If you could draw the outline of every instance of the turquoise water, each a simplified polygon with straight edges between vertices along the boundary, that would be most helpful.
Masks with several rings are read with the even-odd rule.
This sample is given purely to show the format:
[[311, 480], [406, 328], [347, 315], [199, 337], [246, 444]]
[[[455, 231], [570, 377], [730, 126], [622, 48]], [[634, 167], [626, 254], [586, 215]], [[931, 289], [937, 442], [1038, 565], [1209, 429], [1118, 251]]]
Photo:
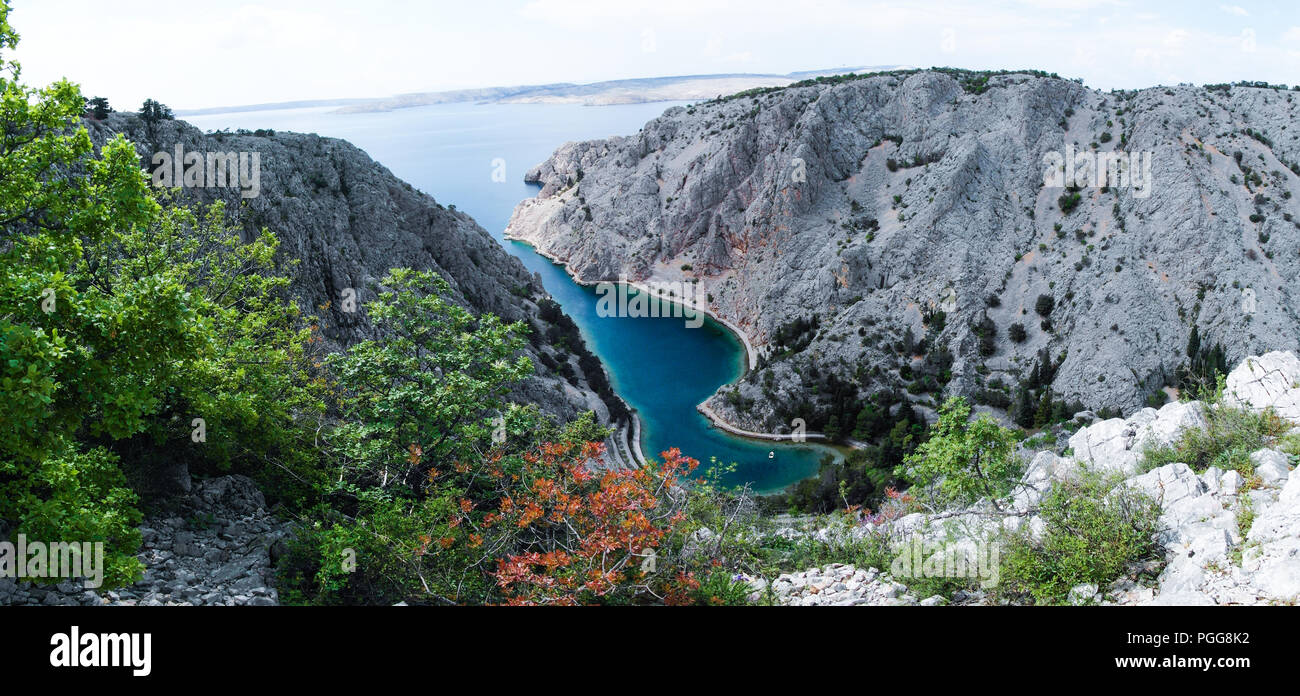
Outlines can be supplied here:
[[752, 483], [757, 491], [772, 491], [813, 474], [826, 448], [756, 441], [735, 437], [712, 427], [694, 408], [720, 386], [739, 377], [744, 368], [744, 348], [731, 332], [710, 320], [699, 328], [687, 328], [684, 318], [597, 317], [595, 290], [575, 283], [562, 268], [534, 252], [530, 246], [501, 238], [515, 204], [538, 193], [536, 187], [523, 183], [523, 175], [566, 141], [629, 135], [670, 106], [662, 103], [618, 106], [462, 104], [427, 106], [383, 113], [331, 114], [328, 108], [217, 114], [186, 118], [201, 129], [269, 128], [286, 131], [313, 132], [350, 141], [402, 178], [446, 205], [453, 204], [471, 215], [529, 268], [542, 276], [544, 286], [579, 327], [592, 350], [607, 364], [616, 391], [641, 415], [643, 452], [652, 457], [673, 446], [707, 465], [711, 457], [737, 465], [735, 472], [724, 479], [728, 484]]

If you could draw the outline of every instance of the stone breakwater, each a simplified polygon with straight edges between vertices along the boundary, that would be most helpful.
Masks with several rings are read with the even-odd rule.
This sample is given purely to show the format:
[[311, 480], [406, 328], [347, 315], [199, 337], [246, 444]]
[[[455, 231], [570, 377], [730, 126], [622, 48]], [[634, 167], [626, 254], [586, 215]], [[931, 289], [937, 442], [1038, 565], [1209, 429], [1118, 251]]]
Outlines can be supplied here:
[[[1002, 501], [1003, 514], [993, 514], [991, 504], [933, 514], [912, 513], [894, 520], [806, 530], [793, 527], [777, 530], [777, 536], [810, 538], [844, 544], [885, 534], [901, 554], [908, 540], [919, 538], [937, 553], [966, 553], [1004, 531], [1023, 531], [1039, 536], [1045, 527], [1036, 507], [1056, 483], [1087, 469], [1123, 476], [1121, 485], [1142, 491], [1160, 506], [1158, 542], [1164, 549], [1164, 562], [1137, 563], [1109, 586], [1079, 585], [1069, 594], [1071, 603], [1121, 605], [1235, 605], [1300, 603], [1300, 475], [1292, 471], [1296, 462], [1280, 449], [1265, 448], [1249, 453], [1248, 472], [1210, 467], [1199, 473], [1179, 461], [1143, 472], [1143, 452], [1149, 447], [1169, 446], [1189, 429], [1205, 429], [1210, 408], [1269, 409], [1300, 427], [1300, 359], [1290, 352], [1273, 352], [1245, 360], [1229, 374], [1221, 406], [1194, 402], [1170, 403], [1159, 409], [1146, 408], [1125, 419], [1106, 419], [1080, 429], [1069, 439], [1068, 457], [1045, 451], [1036, 453], [1009, 500]], [[875, 605], [944, 603], [938, 596], [918, 602], [903, 583], [877, 570], [834, 564], [774, 578], [747, 578], [756, 601], [766, 597], [781, 605]], [[954, 597], [954, 603], [990, 603], [990, 598], [980, 591]]]
[[289, 527], [267, 512], [265, 498], [250, 478], [234, 475], [196, 481], [189, 495], [181, 499], [174, 514], [147, 519], [140, 527], [143, 537], [140, 559], [145, 565], [144, 575], [137, 583], [119, 590], [87, 590], [80, 580], [71, 579], [56, 585], [38, 585], [9, 578], [0, 579], [0, 605], [59, 605], [70, 606], [125, 605], [157, 606], [162, 605], [278, 605], [279, 596], [272, 584], [273, 552], [279, 552]]

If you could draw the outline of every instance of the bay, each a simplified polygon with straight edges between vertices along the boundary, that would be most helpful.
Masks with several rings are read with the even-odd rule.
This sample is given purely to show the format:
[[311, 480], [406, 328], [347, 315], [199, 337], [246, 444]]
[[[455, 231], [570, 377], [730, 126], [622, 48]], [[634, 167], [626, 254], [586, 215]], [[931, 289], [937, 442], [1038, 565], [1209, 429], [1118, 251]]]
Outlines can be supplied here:
[[546, 289], [575, 321], [589, 345], [606, 365], [616, 392], [636, 410], [642, 422], [642, 448], [649, 457], [675, 446], [707, 467], [712, 459], [736, 468], [721, 478], [725, 485], [751, 484], [757, 492], [772, 492], [816, 473], [820, 458], [835, 451], [822, 446], [767, 442], [738, 437], [712, 427], [694, 408], [720, 386], [739, 378], [745, 367], [745, 349], [735, 335], [712, 319], [693, 329], [680, 317], [598, 317], [595, 289], [575, 283], [562, 268], [521, 242], [506, 240], [501, 236], [517, 202], [536, 195], [537, 187], [523, 183], [523, 174], [565, 142], [635, 134], [645, 122], [661, 114], [671, 103], [588, 107], [574, 104], [463, 104], [431, 105], [387, 112], [332, 114], [333, 107], [210, 114], [185, 118], [201, 130], [267, 129], [312, 133], [348, 140], [403, 179], [441, 202], [469, 213], [529, 269], [540, 274]]

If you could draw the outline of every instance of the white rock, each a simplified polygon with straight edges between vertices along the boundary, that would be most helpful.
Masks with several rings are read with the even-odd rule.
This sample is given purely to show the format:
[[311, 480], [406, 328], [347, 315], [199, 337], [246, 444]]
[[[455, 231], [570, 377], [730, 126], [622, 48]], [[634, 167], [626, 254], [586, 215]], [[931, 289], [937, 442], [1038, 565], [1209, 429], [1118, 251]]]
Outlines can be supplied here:
[[1167, 446], [1173, 444], [1186, 429], [1205, 429], [1208, 425], [1205, 415], [1204, 405], [1199, 402], [1170, 402], [1155, 412], [1155, 417], [1143, 424], [1138, 416], [1130, 419], [1130, 425], [1138, 426], [1134, 439], [1139, 451], [1149, 447]]
[[1223, 495], [1236, 495], [1241, 489], [1243, 480], [1239, 472], [1232, 470], [1223, 474], [1220, 484], [1220, 490]]
[[1262, 449], [1251, 454], [1250, 459], [1263, 484], [1270, 486], [1280, 485], [1285, 482], [1289, 474], [1289, 468], [1287, 456], [1280, 451], [1269, 449]]
[[1218, 495], [1221, 491], [1221, 481], [1222, 471], [1216, 467], [1209, 467], [1201, 476], [1202, 483], [1204, 484], [1206, 492], [1212, 495]]
[[1300, 506], [1300, 475], [1295, 476], [1289, 476], [1286, 483], [1279, 496], [1279, 502], [1295, 506]]
[[1079, 430], [1068, 441], [1077, 461], [1104, 472], [1119, 472], [1127, 476], [1132, 475], [1137, 469], [1139, 452], [1132, 450], [1137, 427], [1121, 419], [1116, 418], [1103, 421]]
[[1259, 411], [1271, 406], [1281, 417], [1300, 423], [1300, 358], [1289, 352], [1274, 351], [1258, 357], [1247, 358], [1230, 373], [1226, 381], [1224, 403], [1230, 406], [1243, 406]]
[[1166, 508], [1186, 498], [1199, 496], [1205, 492], [1205, 485], [1197, 475], [1184, 463], [1173, 463], [1158, 468], [1139, 476], [1126, 480], [1128, 485], [1141, 491]]
[[1069, 604], [1077, 606], [1092, 603], [1097, 599], [1098, 591], [1098, 586], [1094, 584], [1081, 584], [1073, 587], [1070, 591], [1068, 597]]

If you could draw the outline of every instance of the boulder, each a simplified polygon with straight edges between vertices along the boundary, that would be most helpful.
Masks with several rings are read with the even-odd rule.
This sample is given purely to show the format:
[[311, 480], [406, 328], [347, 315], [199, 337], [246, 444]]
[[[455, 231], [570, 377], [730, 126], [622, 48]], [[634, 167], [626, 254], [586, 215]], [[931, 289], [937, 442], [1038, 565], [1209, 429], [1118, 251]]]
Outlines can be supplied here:
[[1271, 449], [1262, 449], [1251, 454], [1250, 459], [1263, 485], [1270, 486], [1282, 486], [1289, 477], [1289, 464], [1287, 456], [1282, 452]]
[[1137, 472], [1140, 452], [1133, 449], [1137, 428], [1123, 419], [1114, 418], [1103, 421], [1079, 430], [1069, 439], [1069, 444], [1078, 462], [1104, 472], [1118, 472], [1128, 476]]
[[1271, 407], [1280, 416], [1293, 422], [1300, 423], [1300, 359], [1290, 352], [1273, 351], [1257, 357], [1249, 357], [1231, 372], [1227, 378], [1224, 399], [1224, 403], [1230, 406], [1242, 406], [1258, 411]]

